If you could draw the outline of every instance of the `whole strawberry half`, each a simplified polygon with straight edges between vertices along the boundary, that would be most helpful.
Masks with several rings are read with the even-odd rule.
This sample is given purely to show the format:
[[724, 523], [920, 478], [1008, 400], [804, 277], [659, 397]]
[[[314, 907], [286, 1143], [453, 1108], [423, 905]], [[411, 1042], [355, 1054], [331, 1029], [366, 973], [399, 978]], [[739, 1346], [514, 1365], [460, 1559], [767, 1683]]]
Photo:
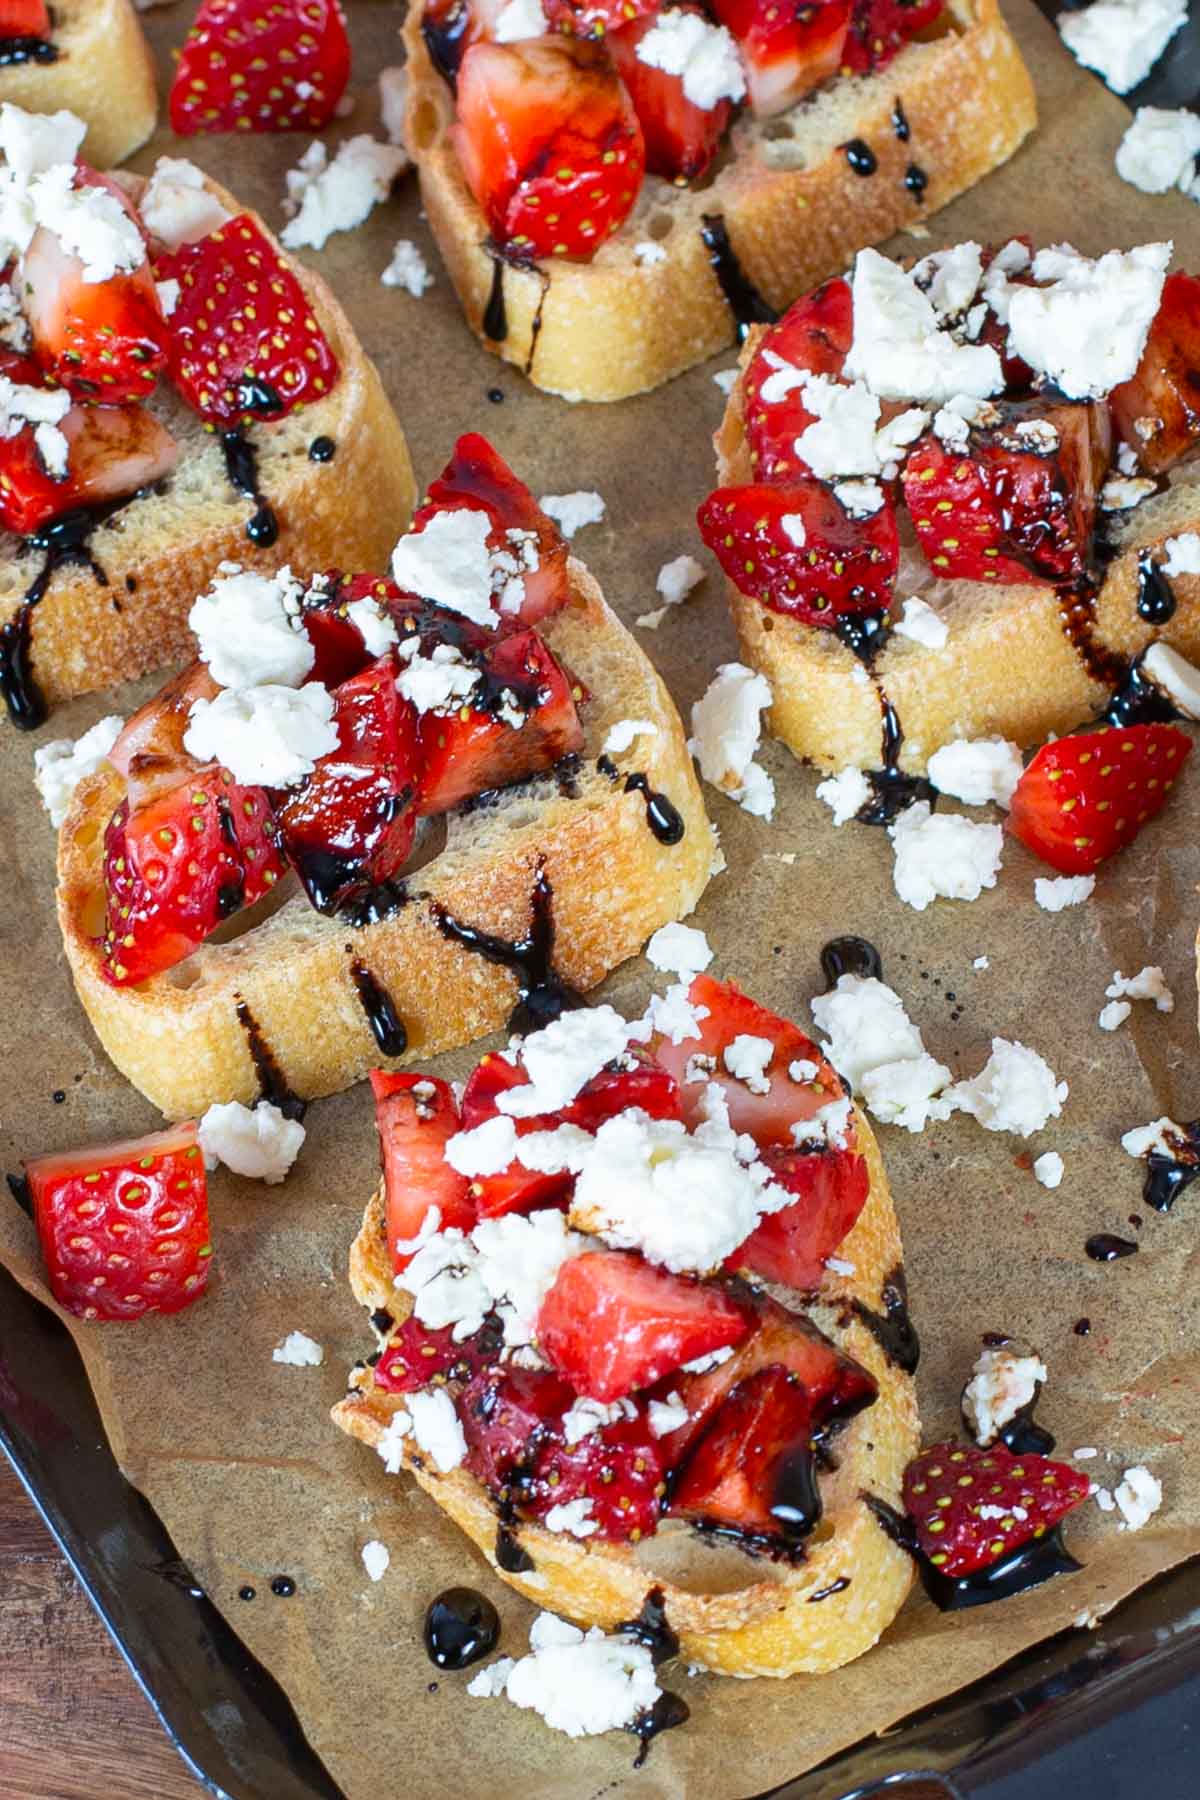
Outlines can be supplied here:
[[343, 12], [337, 0], [204, 0], [180, 55], [169, 98], [170, 126], [180, 136], [217, 132], [315, 130], [332, 120], [350, 73], [350, 51]]
[[181, 295], [170, 319], [169, 372], [182, 397], [204, 420], [219, 427], [231, 427], [253, 417], [277, 418], [328, 393], [338, 378], [338, 364], [300, 284], [249, 215], [238, 215], [198, 242], [183, 245], [159, 259], [155, 267], [156, 280], [178, 280]]
[[1091, 1481], [1081, 1470], [1035, 1455], [1017, 1457], [1002, 1446], [983, 1449], [950, 1441], [926, 1449], [908, 1465], [903, 1478], [904, 1505], [916, 1529], [919, 1547], [934, 1567], [950, 1578], [972, 1574], [1049, 1531], [1090, 1493]]
[[85, 1319], [134, 1320], [152, 1311], [175, 1312], [197, 1300], [207, 1284], [211, 1253], [205, 1167], [192, 1121], [145, 1138], [44, 1156], [27, 1161], [25, 1168], [51, 1291], [62, 1307]]
[[1135, 839], [1143, 824], [1161, 812], [1192, 748], [1191, 738], [1174, 726], [1157, 723], [1072, 735], [1043, 746], [1018, 781], [1008, 818], [1008, 829], [1036, 855], [1064, 874], [1087, 874]]

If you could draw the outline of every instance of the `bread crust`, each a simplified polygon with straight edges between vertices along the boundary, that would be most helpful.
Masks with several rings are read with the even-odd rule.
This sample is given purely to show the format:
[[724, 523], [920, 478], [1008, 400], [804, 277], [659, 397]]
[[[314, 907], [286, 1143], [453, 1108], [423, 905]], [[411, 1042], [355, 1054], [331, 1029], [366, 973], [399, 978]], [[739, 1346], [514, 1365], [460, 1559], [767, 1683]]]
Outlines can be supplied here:
[[[279, 522], [279, 537], [272, 546], [256, 546], [245, 534], [253, 503], [234, 489], [225, 471], [220, 441], [161, 383], [150, 404], [181, 441], [181, 461], [162, 491], [139, 496], [92, 532], [89, 546], [107, 584], [78, 562], [59, 567], [32, 613], [33, 677], [49, 705], [183, 660], [194, 652], [187, 612], [223, 560], [272, 572], [287, 561], [303, 574], [329, 567], [382, 568], [413, 513], [415, 484], [405, 437], [390, 402], [346, 315], [321, 277], [287, 255], [261, 219], [250, 214], [299, 280], [340, 365], [340, 378], [329, 395], [254, 433], [261, 487]], [[14, 615], [38, 566], [24, 540], [0, 530], [0, 626]], [[318, 436], [331, 437], [336, 447], [332, 462], [315, 462], [307, 449]], [[231, 194], [206, 177], [205, 185], [231, 213], [245, 211]], [[131, 192], [141, 186], [136, 177], [122, 177]]]
[[[745, 115], [733, 126], [729, 155], [711, 182], [693, 191], [647, 176], [635, 211], [590, 263], [552, 261], [531, 271], [505, 266], [502, 279], [508, 333], [500, 344], [485, 335], [483, 322], [497, 266], [486, 249], [487, 224], [465, 181], [448, 134], [454, 121], [453, 96], [431, 61], [421, 33], [419, 5], [411, 6], [403, 32], [410, 76], [405, 130], [428, 219], [472, 330], [497, 354], [523, 368], [537, 387], [573, 400], [612, 401], [652, 388], [732, 344], [736, 326], [700, 234], [705, 214], [721, 214], [743, 272], [773, 307], [780, 309], [809, 287], [843, 268], [857, 249], [891, 234], [944, 204], [1008, 158], [1037, 122], [1032, 83], [994, 0], [951, 0], [952, 32], [931, 42], [908, 44], [880, 76], [846, 78], [764, 127]], [[869, 142], [878, 170], [868, 180], [854, 174], [840, 146], [856, 135]], [[647, 239], [659, 242], [666, 259], [647, 266], [637, 262], [633, 247]], [[928, 184], [919, 203], [905, 185], [906, 170], [918, 159]], [[793, 120], [802, 167], [788, 167], [784, 122]], [[891, 121], [898, 102], [911, 128], [902, 142]]]
[[60, 53], [50, 64], [33, 61], [0, 68], [0, 103], [9, 102], [29, 111], [48, 113], [68, 109], [88, 125], [81, 153], [93, 166], [106, 168], [122, 161], [150, 137], [157, 117], [157, 87], [153, 57], [131, 0], [54, 0], [52, 40]]
[[[97, 934], [103, 907], [103, 834], [124, 782], [108, 767], [80, 785], [60, 833], [58, 907], [65, 948], [80, 1000], [112, 1062], [169, 1118], [193, 1116], [219, 1100], [253, 1103], [261, 1089], [237, 1002], [247, 1005], [289, 1089], [306, 1099], [341, 1090], [380, 1064], [396, 1067], [467, 1043], [503, 1026], [515, 1002], [515, 976], [442, 935], [431, 907], [436, 902], [455, 918], [513, 941], [525, 934], [538, 865], [550, 882], [557, 933], [555, 966], [570, 984], [587, 990], [640, 948], [657, 926], [691, 912], [711, 874], [715, 844], [674, 704], [647, 658], [605, 603], [591, 575], [572, 558], [570, 603], [540, 628], [548, 643], [593, 695], [586, 709], [587, 747], [573, 797], [551, 775], [499, 795], [495, 806], [450, 814], [445, 848], [408, 883], [415, 899], [385, 920], [356, 929], [316, 913], [300, 894], [232, 941], [205, 944], [182, 964], [133, 988], [114, 988], [103, 979]], [[406, 1028], [409, 1046], [403, 1058], [383, 1058], [360, 1002], [351, 969], [357, 959], [388, 992]], [[648, 827], [643, 794], [625, 789], [625, 777], [636, 770], [674, 803], [686, 827], [678, 845], [662, 845]], [[617, 780], [595, 768], [607, 732], [621, 717], [653, 721], [659, 728], [614, 759]]]
[[[495, 1563], [497, 1512], [483, 1487], [464, 1468], [440, 1475], [415, 1447], [404, 1452], [404, 1463], [431, 1497], [473, 1541], [497, 1575], [538, 1605], [582, 1623], [610, 1628], [636, 1617], [650, 1589], [659, 1587], [685, 1662], [735, 1676], [784, 1676], [833, 1670], [867, 1651], [896, 1615], [913, 1582], [913, 1561], [882, 1532], [861, 1496], [864, 1490], [900, 1508], [902, 1473], [920, 1443], [913, 1380], [888, 1361], [874, 1336], [850, 1309], [855, 1300], [878, 1312], [884, 1282], [901, 1264], [900, 1234], [878, 1145], [864, 1116], [856, 1107], [856, 1126], [871, 1177], [868, 1203], [838, 1252], [855, 1273], [828, 1276], [817, 1304], [805, 1310], [838, 1346], [868, 1368], [879, 1384], [879, 1398], [835, 1439], [836, 1472], [820, 1476], [824, 1514], [804, 1561], [792, 1568], [738, 1552], [717, 1550], [686, 1528], [667, 1524], [638, 1548], [580, 1541], [529, 1522], [515, 1530], [521, 1546], [534, 1561], [533, 1573], [512, 1574]], [[357, 1299], [369, 1310], [384, 1306], [400, 1319], [406, 1298], [392, 1286], [381, 1188], [372, 1198], [350, 1253], [350, 1280]], [[376, 1388], [369, 1367], [353, 1375], [350, 1393], [332, 1411], [336, 1425], [365, 1444], [375, 1446], [404, 1398]], [[848, 1576], [848, 1586], [827, 1593]]]
[[[772, 611], [725, 579], [742, 659], [768, 677], [774, 695], [767, 728], [798, 756], [827, 771], [881, 764], [881, 689], [891, 702], [905, 734], [898, 765], [909, 773], [924, 773], [930, 754], [946, 742], [998, 734], [1026, 748], [1073, 729], [1106, 708], [1112, 685], [1096, 677], [1066, 629], [1064, 602], [1051, 585], [935, 581], [922, 590], [949, 628], [947, 643], [936, 649], [893, 634], [875, 656], [871, 682], [857, 659], [833, 634]], [[1169, 536], [1200, 528], [1200, 482], [1182, 481], [1140, 504], [1114, 536], [1117, 552], [1108, 564], [1097, 598], [1090, 639], [1096, 653], [1129, 661], [1158, 637], [1193, 661], [1200, 660], [1200, 576], [1185, 575], [1170, 578], [1177, 605], [1172, 619], [1156, 627], [1137, 615], [1139, 554], [1160, 549]], [[756, 328], [743, 350], [740, 376], [714, 438], [718, 485], [740, 485], [754, 480], [744, 429], [743, 374], [764, 332]]]

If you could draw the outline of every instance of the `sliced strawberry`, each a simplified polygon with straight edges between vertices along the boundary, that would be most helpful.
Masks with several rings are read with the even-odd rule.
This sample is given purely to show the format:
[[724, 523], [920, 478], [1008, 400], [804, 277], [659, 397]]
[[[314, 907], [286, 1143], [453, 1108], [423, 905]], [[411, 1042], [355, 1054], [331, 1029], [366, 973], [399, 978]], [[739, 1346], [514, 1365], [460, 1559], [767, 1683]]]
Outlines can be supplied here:
[[219, 690], [203, 663], [196, 661], [176, 676], [129, 718], [112, 747], [107, 760], [126, 778], [129, 809], [132, 814], [159, 794], [201, 773], [201, 767], [182, 745], [192, 707], [198, 699], [212, 700]]
[[536, 1337], [541, 1351], [578, 1391], [608, 1402], [650, 1385], [685, 1362], [739, 1341], [750, 1328], [745, 1309], [714, 1284], [697, 1282], [656, 1269], [635, 1255], [622, 1252], [594, 1251], [566, 1261], [540, 1308]]
[[714, 0], [713, 12], [738, 41], [746, 71], [751, 103], [757, 117], [768, 117], [788, 108], [835, 73], [841, 65], [850, 17], [851, 0], [813, 0], [812, 4], [796, 7], [782, 7], [773, 0]]
[[172, 472], [180, 449], [163, 424], [139, 405], [73, 407], [57, 426], [67, 440], [67, 472], [60, 478], [49, 473], [31, 425], [22, 428], [13, 437], [0, 439], [0, 525], [25, 536], [36, 532], [52, 519], [77, 508], [134, 493]]
[[319, 130], [332, 120], [349, 78], [351, 55], [340, 0], [274, 0], [266, 7], [253, 0], [203, 0], [181, 52], [169, 96], [170, 124], [178, 136], [209, 132]]
[[502, 1341], [499, 1332], [487, 1325], [461, 1342], [455, 1342], [452, 1325], [431, 1330], [411, 1315], [394, 1332], [374, 1367], [374, 1381], [383, 1391], [405, 1393], [421, 1389], [433, 1383], [466, 1382], [497, 1360]]
[[812, 1399], [803, 1383], [781, 1365], [771, 1364], [756, 1371], [739, 1383], [724, 1401], [693, 1452], [671, 1497], [670, 1514], [703, 1526], [759, 1541], [778, 1540], [781, 1545], [795, 1544], [809, 1534], [821, 1514], [812, 1441], [815, 1429]]
[[795, 440], [816, 418], [804, 405], [799, 386], [790, 384], [790, 370], [839, 377], [851, 344], [853, 329], [853, 304], [850, 283], [840, 277], [801, 297], [761, 339], [743, 378], [745, 432], [756, 477], [763, 481], [785, 480], [805, 471], [794, 451]]
[[643, 138], [633, 107], [603, 48], [577, 40], [541, 39], [513, 44], [476, 43], [466, 51], [459, 74], [454, 142], [461, 166], [497, 244], [525, 257], [568, 256], [586, 260], [621, 225], [637, 198], [644, 166]]
[[948, 1441], [924, 1450], [906, 1467], [903, 1482], [904, 1505], [915, 1526], [920, 1549], [936, 1568], [950, 1578], [973, 1574], [1030, 1541], [1042, 1537], [1090, 1493], [1091, 1483], [1086, 1472], [1038, 1455], [1015, 1456], [1001, 1444], [985, 1449]]
[[321, 912], [333, 913], [387, 880], [401, 866], [411, 850], [417, 822], [416, 798], [422, 764], [417, 710], [397, 692], [394, 657], [390, 654], [370, 664], [334, 690], [334, 721], [339, 736], [336, 748], [320, 758], [304, 782], [275, 796], [276, 812], [285, 852], [296, 870], [312, 904]]
[[545, 0], [544, 11], [552, 27], [581, 38], [603, 38], [610, 43], [617, 30], [633, 20], [656, 13], [659, 9], [659, 0]]
[[421, 715], [420, 738], [423, 767], [419, 802], [422, 813], [433, 814], [446, 811], [470, 797], [517, 782], [550, 768], [564, 756], [580, 750], [584, 742], [573, 685], [537, 632], [531, 630], [493, 641], [477, 659], [483, 680], [475, 696], [452, 715], [432, 712]]
[[795, 1203], [763, 1217], [751, 1236], [727, 1259], [726, 1268], [746, 1271], [799, 1290], [818, 1289], [824, 1277], [826, 1259], [834, 1254], [859, 1217], [869, 1194], [869, 1172], [865, 1158], [853, 1148], [826, 1147], [767, 1151], [763, 1158], [775, 1180], [797, 1196]]
[[361, 631], [347, 615], [346, 607], [353, 600], [369, 597], [386, 609], [388, 593], [399, 593], [394, 584], [369, 575], [361, 575], [344, 584], [335, 576], [331, 578], [326, 600], [305, 610], [302, 623], [314, 650], [315, 659], [310, 678], [332, 689], [360, 673], [370, 660]]
[[853, 73], [864, 73], [884, 68], [904, 45], [940, 16], [943, 10], [943, 0], [854, 0], [849, 29], [842, 56], [842, 68]]
[[160, 258], [154, 267], [157, 280], [178, 280], [181, 294], [170, 319], [170, 376], [185, 401], [209, 423], [228, 428], [253, 417], [280, 418], [297, 406], [326, 395], [338, 379], [338, 363], [313, 314], [302, 287], [248, 215], [238, 215], [195, 243], [186, 244]]
[[835, 629], [841, 620], [887, 609], [898, 565], [899, 547], [894, 506], [885, 493], [882, 506], [868, 518], [853, 518], [826, 483], [798, 476], [779, 486], [753, 485], [717, 489], [698, 509], [700, 533], [738, 589], [770, 608], [812, 625]]
[[1135, 449], [1143, 470], [1152, 475], [1162, 474], [1193, 450], [1200, 439], [1200, 278], [1180, 273], [1169, 275], [1135, 375], [1112, 390], [1108, 401], [1118, 437]]
[[199, 1298], [208, 1283], [211, 1249], [205, 1166], [198, 1146], [196, 1123], [189, 1121], [148, 1137], [35, 1158], [24, 1164], [51, 1291], [60, 1305], [83, 1319], [132, 1320], [151, 1312], [175, 1313]]
[[486, 438], [476, 432], [461, 435], [443, 472], [430, 486], [425, 502], [415, 515], [411, 529], [418, 533], [435, 513], [467, 507], [487, 512], [492, 525], [487, 544], [494, 556], [512, 557], [512, 578], [520, 583], [513, 596], [506, 589], [500, 603], [505, 624], [532, 626], [561, 609], [569, 599], [568, 547], [560, 531]]
[[[162, 313], [150, 264], [145, 258], [132, 272], [120, 271], [101, 281], [85, 280], [83, 261], [66, 252], [55, 234], [42, 227], [34, 235], [22, 259], [22, 303], [31, 331], [33, 353], [53, 381], [81, 399], [115, 405], [147, 398], [167, 360], [169, 330]], [[118, 184], [80, 164], [76, 169], [75, 188], [99, 189], [136, 224], [137, 216], [131, 201]]]
[[466, 1466], [494, 1496], [508, 1491], [529, 1476], [541, 1445], [550, 1438], [562, 1441], [561, 1420], [577, 1398], [569, 1384], [552, 1371], [524, 1369], [507, 1364], [501, 1368], [482, 1371], [468, 1385], [457, 1408], [468, 1447]]
[[277, 847], [275, 826], [264, 789], [236, 784], [225, 770], [210, 766], [131, 812], [127, 799], [112, 816], [105, 835], [106, 918], [102, 972], [112, 985], [133, 985], [174, 965], [187, 956], [228, 917], [262, 897], [278, 879], [285, 867]]
[[52, 30], [46, 0], [0, 0], [0, 41], [18, 40], [32, 38], [48, 38]]
[[484, 30], [480, 7], [469, 0], [425, 0], [421, 14], [421, 33], [431, 60], [438, 71], [451, 86], [455, 86], [462, 59], [469, 45], [491, 32]]
[[476, 1221], [467, 1181], [444, 1160], [445, 1142], [462, 1128], [452, 1089], [442, 1080], [413, 1073], [393, 1073], [371, 1071], [384, 1175], [389, 1250], [397, 1273], [406, 1268], [415, 1251], [399, 1251], [396, 1245], [417, 1239], [431, 1207], [439, 1208], [439, 1229], [470, 1230]]
[[[647, 171], [674, 182], [689, 182], [703, 175], [713, 160], [733, 110], [728, 98], [704, 109], [685, 96], [682, 75], [669, 73], [643, 61], [637, 54], [638, 46], [657, 21], [650, 6], [645, 15], [626, 25], [627, 11], [619, 22], [622, 28], [609, 30], [606, 40], [618, 72], [631, 97], [643, 133]], [[671, 7], [672, 14], [689, 11], [703, 18], [701, 7], [689, 5]]]
[[1017, 784], [1008, 818], [1008, 829], [1035, 854], [1064, 874], [1091, 873], [1108, 858], [1132, 842], [1146, 822], [1160, 813], [1193, 747], [1189, 737], [1174, 726], [1156, 723], [1071, 735], [1041, 747]]

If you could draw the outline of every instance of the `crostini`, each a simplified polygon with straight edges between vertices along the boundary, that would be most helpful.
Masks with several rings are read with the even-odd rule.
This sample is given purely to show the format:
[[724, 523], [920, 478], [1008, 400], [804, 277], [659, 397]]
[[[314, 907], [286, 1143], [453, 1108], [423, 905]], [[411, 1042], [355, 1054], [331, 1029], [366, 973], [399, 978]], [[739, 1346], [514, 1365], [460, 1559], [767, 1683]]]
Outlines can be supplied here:
[[153, 58], [131, 0], [19, 0], [5, 0], [0, 48], [0, 102], [46, 114], [68, 110], [86, 125], [85, 154], [93, 167], [107, 167], [121, 162], [151, 136], [157, 116], [157, 86]]

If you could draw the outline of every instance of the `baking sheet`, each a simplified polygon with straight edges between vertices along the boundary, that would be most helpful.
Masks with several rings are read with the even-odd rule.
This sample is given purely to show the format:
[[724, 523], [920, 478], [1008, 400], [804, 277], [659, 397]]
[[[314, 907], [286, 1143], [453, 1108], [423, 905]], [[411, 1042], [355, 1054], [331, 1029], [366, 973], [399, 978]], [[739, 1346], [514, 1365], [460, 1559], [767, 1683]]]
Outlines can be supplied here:
[[[695, 915], [717, 949], [716, 971], [805, 1022], [822, 941], [842, 930], [871, 936], [933, 1053], [963, 1075], [979, 1069], [995, 1033], [1036, 1046], [1073, 1089], [1063, 1117], [1027, 1146], [957, 1118], [918, 1137], [881, 1130], [904, 1233], [913, 1310], [926, 1346], [919, 1382], [927, 1438], [953, 1428], [958, 1390], [985, 1328], [1033, 1337], [1052, 1371], [1042, 1413], [1066, 1452], [1081, 1444], [1111, 1452], [1086, 1466], [1107, 1486], [1127, 1463], [1146, 1460], [1163, 1481], [1167, 1504], [1152, 1526], [1132, 1537], [1089, 1504], [1068, 1530], [1085, 1572], [998, 1607], [942, 1618], [918, 1595], [873, 1653], [834, 1677], [742, 1684], [670, 1672], [694, 1708], [691, 1726], [659, 1740], [641, 1773], [620, 1735], [573, 1745], [502, 1702], [466, 1701], [463, 1676], [437, 1676], [419, 1648], [423, 1607], [440, 1586], [467, 1579], [494, 1595], [504, 1618], [503, 1650], [521, 1653], [531, 1615], [419, 1493], [327, 1423], [349, 1366], [371, 1343], [344, 1279], [345, 1254], [376, 1174], [370, 1099], [365, 1086], [312, 1107], [303, 1159], [284, 1188], [271, 1191], [222, 1173], [211, 1182], [217, 1262], [213, 1291], [192, 1313], [123, 1330], [75, 1328], [118, 1460], [154, 1506], [202, 1584], [290, 1695], [311, 1742], [349, 1798], [449, 1792], [740, 1796], [780, 1782], [974, 1678], [1200, 1549], [1197, 1411], [1194, 1196], [1164, 1219], [1139, 1206], [1139, 1169], [1119, 1151], [1119, 1132], [1163, 1112], [1196, 1111], [1192, 944], [1200, 852], [1192, 842], [1198, 774], [1189, 770], [1167, 818], [1101, 877], [1092, 904], [1051, 918], [1032, 905], [1033, 860], [1011, 845], [998, 888], [971, 905], [940, 902], [920, 917], [895, 900], [885, 838], [855, 826], [834, 834], [810, 774], [774, 745], [763, 753], [780, 793], [775, 822], [753, 821], [710, 793], [729, 861]], [[420, 302], [378, 285], [396, 237], [414, 237], [438, 270], [412, 182], [362, 228], [312, 257], [346, 305], [402, 416], [421, 481], [436, 473], [458, 431], [482, 428], [539, 493], [597, 487], [608, 516], [574, 543], [627, 621], [653, 607], [657, 567], [696, 542], [691, 514], [712, 481], [708, 438], [724, 404], [709, 366], [620, 408], [573, 408], [535, 392], [469, 338], [443, 275]], [[6, 729], [0, 739], [0, 827], [11, 850], [0, 914], [0, 1001], [8, 1026], [3, 1158], [155, 1128], [158, 1116], [107, 1065], [72, 995], [53, 916], [51, 832], [30, 785], [33, 742]], [[1198, 215], [1183, 199], [1147, 199], [1117, 182], [1110, 163], [1127, 111], [1073, 63], [1032, 6], [1009, 7], [1038, 82], [1043, 124], [1035, 143], [901, 250], [1022, 230], [1091, 250], [1173, 234], [1180, 262], [1197, 263]], [[734, 645], [716, 573], [644, 643], [687, 708]], [[190, 140], [186, 151], [277, 222], [283, 175], [307, 139]], [[396, 8], [364, 3], [351, 11], [358, 105], [338, 135], [376, 127], [371, 75], [391, 57]], [[1179, 1000], [1169, 1020], [1142, 1005], [1114, 1036], [1095, 1027], [1108, 979], [1161, 961]], [[31, 1226], [13, 1207], [0, 1216], [0, 1256], [25, 1284], [42, 1293]], [[1101, 1228], [1141, 1238], [1141, 1254], [1110, 1266], [1089, 1263], [1082, 1242]], [[271, 1348], [297, 1327], [326, 1345], [321, 1369], [274, 1365]], [[79, 732], [115, 703], [104, 695], [63, 708], [36, 739]], [[1049, 1146], [1064, 1154], [1068, 1174], [1055, 1194], [1039, 1188], [1025, 1164]], [[644, 1003], [647, 971], [636, 962], [608, 983], [607, 996], [630, 1010]], [[358, 1553], [371, 1536], [389, 1544], [393, 1564], [381, 1584], [368, 1583]], [[188, 22], [177, 7], [149, 22], [163, 56]], [[437, 1072], [462, 1077], [479, 1050], [441, 1059]], [[279, 1573], [296, 1581], [291, 1599], [270, 1594]], [[153, 682], [118, 697], [128, 711]]]

